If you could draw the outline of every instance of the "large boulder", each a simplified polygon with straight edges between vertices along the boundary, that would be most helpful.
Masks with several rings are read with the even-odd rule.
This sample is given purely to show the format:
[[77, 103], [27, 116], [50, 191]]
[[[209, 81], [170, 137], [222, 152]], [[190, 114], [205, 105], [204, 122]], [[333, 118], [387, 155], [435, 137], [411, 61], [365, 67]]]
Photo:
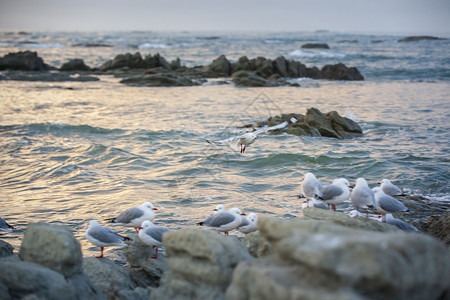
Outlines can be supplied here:
[[207, 67], [208, 71], [209, 71], [218, 75], [225, 76], [230, 76], [231, 74], [232, 66], [231, 64], [225, 56], [226, 55], [221, 55], [216, 59]]
[[0, 70], [12, 70], [33, 71], [47, 71], [51, 68], [44, 63], [43, 59], [38, 56], [37, 52], [25, 51], [24, 52], [10, 53], [0, 58]]
[[231, 281], [235, 266], [240, 262], [250, 260], [252, 257], [247, 251], [245, 247], [237, 238], [229, 236], [222, 235], [216, 232], [197, 229], [185, 229], [167, 233], [163, 242], [169, 259], [168, 260], [169, 270], [164, 273], [162, 278], [160, 287], [154, 290], [151, 294], [151, 299], [225, 299], [225, 291]]
[[321, 112], [321, 111], [316, 108], [308, 108], [305, 117], [305, 122], [309, 125], [315, 128], [319, 131], [322, 136], [329, 137], [338, 138], [342, 138], [333, 128], [331, 120], [327, 118], [327, 116]]
[[355, 81], [364, 80], [364, 78], [360, 73], [355, 67], [350, 67], [350, 68], [341, 63], [337, 63], [339, 64], [331, 65], [325, 65], [321, 70], [321, 78], [325, 79], [334, 80], [348, 80]]
[[270, 243], [274, 252], [269, 256], [239, 263], [234, 273], [232, 282], [227, 291], [227, 298], [232, 299], [445, 299], [450, 291], [450, 253], [445, 245], [431, 237], [416, 233], [370, 231], [351, 228], [324, 221], [295, 219], [291, 220], [283, 220], [262, 216], [258, 222], [258, 228], [262, 237]]
[[443, 241], [445, 244], [450, 245], [450, 213], [446, 212], [441, 215], [434, 215], [429, 217], [423, 227], [423, 230], [427, 233]]
[[128, 69], [146, 69], [157, 68], [159, 67], [165, 70], [171, 70], [171, 64], [167, 62], [164, 58], [157, 53], [153, 56], [149, 55], [143, 58], [139, 52], [133, 54], [129, 53], [117, 55], [114, 59], [106, 62], [99, 67], [99, 70], [104, 72], [112, 70], [125, 68]]
[[275, 85], [274, 83], [258, 75], [254, 72], [244, 71], [238, 71], [232, 74], [232, 80], [236, 86], [247, 87], [270, 87]]
[[76, 71], [89, 71], [91, 68], [89, 66], [85, 65], [84, 61], [81, 59], [72, 59], [60, 66], [60, 71], [71, 71], [69, 72]]
[[58, 272], [67, 277], [76, 274], [80, 274], [83, 272], [82, 265], [82, 254], [80, 245], [77, 239], [75, 239], [71, 231], [66, 226], [56, 226], [41, 222], [29, 224], [25, 232], [19, 252], [19, 257], [24, 261], [28, 261], [36, 263]]
[[269, 59], [262, 57], [259, 57], [255, 58], [250, 60], [250, 61], [255, 70], [258, 75], [265, 78], [269, 78], [270, 76], [274, 75], [273, 62]]

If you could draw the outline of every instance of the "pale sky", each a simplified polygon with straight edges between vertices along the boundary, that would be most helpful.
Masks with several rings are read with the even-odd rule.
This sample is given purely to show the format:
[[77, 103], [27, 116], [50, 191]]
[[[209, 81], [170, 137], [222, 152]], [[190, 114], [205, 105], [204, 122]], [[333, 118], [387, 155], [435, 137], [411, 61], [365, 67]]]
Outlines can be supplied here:
[[224, 0], [220, 1], [210, 0], [0, 0], [0, 29], [5, 30], [100, 31], [150, 30], [155, 31], [208, 31], [212, 30], [229, 31], [241, 30], [246, 31], [310, 31], [322, 29], [331, 31], [411, 33], [421, 34], [450, 33], [450, 0], [281, 0], [275, 1], [257, 0]]

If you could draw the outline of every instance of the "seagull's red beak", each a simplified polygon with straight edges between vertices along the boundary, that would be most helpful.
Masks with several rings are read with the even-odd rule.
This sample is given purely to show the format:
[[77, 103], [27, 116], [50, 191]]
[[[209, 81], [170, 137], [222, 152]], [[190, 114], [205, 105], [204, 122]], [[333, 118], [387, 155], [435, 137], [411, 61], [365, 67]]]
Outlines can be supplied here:
[[157, 208], [153, 208], [153, 210], [159, 210]]
[[138, 230], [142, 230], [143, 228], [144, 227], [139, 227]]
[[215, 211], [217, 211], [217, 209], [212, 210]]
[[246, 216], [246, 214], [245, 213], [241, 213], [241, 216]]

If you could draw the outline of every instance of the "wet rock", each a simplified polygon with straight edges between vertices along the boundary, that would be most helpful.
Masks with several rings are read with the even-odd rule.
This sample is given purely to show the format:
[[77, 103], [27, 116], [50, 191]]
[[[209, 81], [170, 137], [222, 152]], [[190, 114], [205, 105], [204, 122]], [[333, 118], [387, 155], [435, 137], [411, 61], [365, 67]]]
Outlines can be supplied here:
[[0, 240], [0, 257], [4, 257], [13, 255], [13, 251], [14, 247], [8, 243], [2, 240]]
[[268, 78], [274, 74], [273, 65], [271, 60], [263, 57], [256, 57], [258, 58], [251, 59], [251, 63], [254, 68], [255, 72], [260, 76], [266, 78]]
[[197, 229], [184, 229], [178, 231], [167, 233], [163, 243], [167, 252], [169, 269], [162, 277], [160, 287], [152, 291], [151, 295], [151, 299], [225, 299], [225, 291], [230, 282], [235, 266], [241, 261], [250, 260], [252, 257], [247, 251], [245, 247], [237, 238], [230, 236], [228, 237], [215, 232]]
[[209, 71], [222, 76], [230, 76], [232, 68], [231, 64], [225, 56], [226, 55], [221, 55], [216, 59], [207, 67], [208, 71]]
[[321, 136], [337, 138], [342, 138], [333, 128], [331, 120], [326, 117], [326, 115], [325, 115], [316, 108], [308, 108], [305, 117], [305, 122], [309, 125], [315, 128], [320, 132]]
[[278, 57], [277, 57], [273, 63], [274, 67], [274, 73], [276, 73], [283, 77], [289, 77], [288, 71], [287, 68], [287, 63], [286, 59], [282, 56]]
[[450, 213], [445, 213], [441, 215], [434, 215], [429, 217], [426, 222], [422, 227], [425, 232], [431, 235], [444, 242], [448, 247], [450, 244]]
[[89, 71], [90, 69], [91, 68], [87, 66], [82, 59], [72, 59], [60, 66], [60, 71]]
[[88, 75], [80, 76], [73, 76], [69, 74], [65, 73], [51, 72], [39, 72], [9, 71], [0, 75], [0, 80], [28, 81], [51, 82], [82, 82], [99, 81], [99, 78], [92, 76], [86, 76]]
[[161, 67], [166, 70], [171, 70], [171, 65], [161, 56], [158, 53], [152, 56], [150, 54], [143, 59], [140, 53], [137, 52], [133, 54], [129, 53], [117, 55], [114, 59], [106, 62], [99, 67], [100, 71], [104, 72], [112, 70], [124, 68], [133, 69], [147, 69]]
[[331, 65], [325, 65], [321, 70], [321, 78], [325, 79], [334, 80], [346, 80], [355, 81], [364, 80], [364, 78], [356, 68], [352, 67], [350, 68], [341, 63], [337, 63], [339, 64]]
[[306, 49], [330, 49], [329, 45], [325, 43], [306, 43], [301, 46], [301, 48]]
[[34, 71], [46, 71], [51, 68], [46, 64], [44, 62], [42, 58], [38, 57], [37, 52], [25, 51], [24, 52], [10, 53], [0, 58], [0, 70], [11, 70]]
[[296, 123], [291, 125], [286, 129], [286, 133], [295, 135], [300, 136], [313, 136], [317, 137], [321, 136], [320, 132], [315, 128], [311, 126], [306, 123]]
[[402, 39], [398, 40], [398, 42], [413, 42], [425, 40], [446, 40], [445, 38], [441, 38], [433, 36], [409, 36]]
[[265, 257], [239, 263], [234, 273], [232, 282], [226, 292], [228, 299], [439, 299], [448, 295], [450, 272], [450, 255], [446, 246], [432, 238], [422, 234], [398, 232], [381, 232], [362, 230], [346, 227], [325, 221], [293, 219], [287, 221], [263, 216], [258, 223], [259, 232], [272, 246], [274, 253]]
[[29, 224], [25, 232], [19, 252], [20, 260], [33, 262], [49, 268], [60, 273], [65, 276], [69, 276], [82, 273], [82, 254], [79, 242], [74, 237], [71, 231], [66, 226], [56, 226], [41, 222]]
[[83, 266], [84, 272], [90, 279], [97, 288], [108, 298], [113, 298], [115, 294], [122, 290], [134, 290], [136, 287], [127, 272], [121, 267], [116, 264], [112, 261], [107, 258], [102, 258], [100, 259], [91, 257], [89, 258], [83, 258]]
[[241, 56], [238, 61], [234, 63], [232, 63], [232, 73], [234, 73], [238, 71], [254, 71], [254, 67], [252, 65], [250, 61], [246, 56]]
[[262, 237], [261, 236], [258, 231], [249, 234], [245, 236], [242, 242], [246, 247], [249, 253], [254, 257], [263, 257], [273, 253], [271, 245]]
[[191, 86], [198, 85], [198, 83], [192, 80], [188, 77], [182, 76], [178, 76], [172, 73], [159, 73], [157, 74], [137, 75], [126, 78], [120, 81], [120, 83], [135, 86], [145, 86], [160, 87], [183, 86]]
[[275, 83], [264, 78], [260, 76], [253, 72], [245, 71], [238, 71], [232, 74], [232, 81], [234, 82], [236, 86], [251, 87], [268, 87], [275, 86]]
[[325, 114], [328, 119], [332, 122], [332, 126], [335, 131], [342, 137], [344, 138], [348, 138], [357, 136], [362, 135], [362, 128], [354, 121], [348, 118], [340, 116], [336, 111], [332, 111]]
[[165, 271], [168, 269], [167, 263], [167, 259], [160, 249], [157, 260], [150, 258], [155, 255], [155, 250], [152, 248], [142, 243], [136, 235], [132, 238], [132, 241], [127, 242], [128, 246], [123, 249], [124, 253], [129, 265], [128, 272], [136, 284], [141, 287], [158, 287], [160, 279]]

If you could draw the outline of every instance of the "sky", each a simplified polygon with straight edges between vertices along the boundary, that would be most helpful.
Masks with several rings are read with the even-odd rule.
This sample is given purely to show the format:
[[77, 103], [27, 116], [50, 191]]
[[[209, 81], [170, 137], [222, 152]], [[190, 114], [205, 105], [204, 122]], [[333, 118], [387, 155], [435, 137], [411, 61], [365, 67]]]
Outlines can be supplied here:
[[96, 0], [0, 0], [0, 30], [71, 31], [116, 31], [139, 30], [162, 31], [303, 31], [325, 30], [351, 32], [395, 33], [413, 33], [417, 34], [450, 33], [450, 0], [280, 0], [276, 1], [256, 0]]

